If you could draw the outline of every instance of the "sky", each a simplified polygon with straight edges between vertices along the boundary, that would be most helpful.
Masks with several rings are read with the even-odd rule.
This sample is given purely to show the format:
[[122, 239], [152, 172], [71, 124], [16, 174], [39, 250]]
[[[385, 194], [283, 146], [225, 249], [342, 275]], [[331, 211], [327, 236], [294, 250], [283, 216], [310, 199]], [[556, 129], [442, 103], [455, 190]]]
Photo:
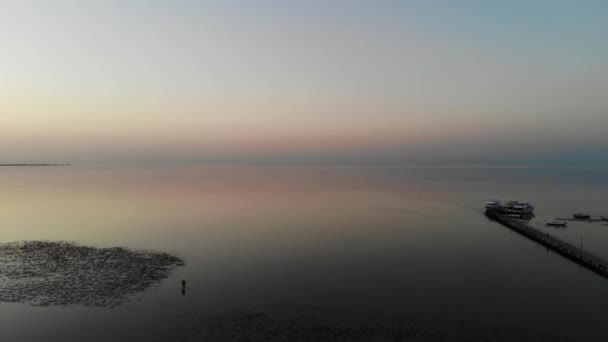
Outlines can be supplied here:
[[27, 1], [0, 1], [0, 162], [60, 162], [83, 163], [124, 162], [243, 162], [359, 164], [444, 163], [567, 163], [608, 164], [608, 1], [264, 1]]

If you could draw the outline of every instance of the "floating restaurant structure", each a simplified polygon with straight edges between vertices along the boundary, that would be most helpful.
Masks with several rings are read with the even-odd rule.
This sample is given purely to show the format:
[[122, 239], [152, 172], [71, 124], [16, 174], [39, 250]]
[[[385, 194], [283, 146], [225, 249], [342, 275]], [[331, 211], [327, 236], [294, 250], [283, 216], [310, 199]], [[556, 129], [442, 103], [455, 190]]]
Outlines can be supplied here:
[[517, 216], [521, 216], [532, 215], [535, 208], [532, 204], [526, 202], [522, 203], [517, 201], [508, 201], [503, 205], [500, 201], [496, 200], [490, 200], [485, 203], [485, 208], [488, 210], [492, 210], [503, 214]]

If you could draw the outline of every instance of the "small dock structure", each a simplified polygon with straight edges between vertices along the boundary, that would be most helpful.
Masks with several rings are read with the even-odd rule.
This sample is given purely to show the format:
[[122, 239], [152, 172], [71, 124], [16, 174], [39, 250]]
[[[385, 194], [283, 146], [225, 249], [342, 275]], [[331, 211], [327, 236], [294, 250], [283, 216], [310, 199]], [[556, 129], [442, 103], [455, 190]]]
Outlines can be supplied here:
[[574, 261], [602, 276], [608, 279], [608, 262], [604, 259], [582, 249], [582, 246], [578, 247], [570, 243], [561, 240], [537, 229], [521, 221], [511, 218], [497, 210], [488, 207], [485, 214], [492, 219], [513, 230], [533, 240], [565, 257]]
[[575, 221], [592, 223], [597, 222], [608, 222], [608, 217], [602, 216], [590, 216], [586, 218], [574, 217], [568, 217], [560, 218], [562, 217], [557, 218], [558, 220], [565, 221]]

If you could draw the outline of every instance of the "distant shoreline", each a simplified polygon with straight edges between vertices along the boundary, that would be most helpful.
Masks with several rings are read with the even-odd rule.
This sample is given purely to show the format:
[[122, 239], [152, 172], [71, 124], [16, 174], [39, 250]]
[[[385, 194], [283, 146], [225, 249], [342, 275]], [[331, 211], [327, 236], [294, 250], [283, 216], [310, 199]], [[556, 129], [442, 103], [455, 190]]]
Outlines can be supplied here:
[[71, 164], [51, 164], [45, 163], [47, 164], [41, 163], [30, 163], [32, 164], [24, 163], [15, 163], [11, 164], [0, 164], [0, 167], [56, 167], [67, 166], [71, 166]]

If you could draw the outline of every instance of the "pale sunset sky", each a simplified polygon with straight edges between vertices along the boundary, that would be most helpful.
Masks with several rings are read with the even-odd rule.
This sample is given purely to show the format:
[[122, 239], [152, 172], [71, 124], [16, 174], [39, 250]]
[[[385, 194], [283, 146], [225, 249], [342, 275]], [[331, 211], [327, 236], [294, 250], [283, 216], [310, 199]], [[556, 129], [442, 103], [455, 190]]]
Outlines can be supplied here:
[[250, 162], [391, 164], [402, 163], [564, 163], [608, 164], [608, 1], [171, 1], [0, 1], [0, 162]]

